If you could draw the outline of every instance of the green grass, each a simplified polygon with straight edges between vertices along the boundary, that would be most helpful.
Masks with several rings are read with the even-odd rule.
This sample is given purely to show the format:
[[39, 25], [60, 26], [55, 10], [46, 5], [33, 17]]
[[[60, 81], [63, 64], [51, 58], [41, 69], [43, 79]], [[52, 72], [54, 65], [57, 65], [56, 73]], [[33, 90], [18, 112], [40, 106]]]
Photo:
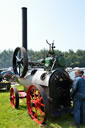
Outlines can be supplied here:
[[[9, 97], [10, 93], [8, 92], [1, 92], [0, 90], [0, 128], [40, 128], [40, 126], [28, 116], [27, 108], [26, 104], [26, 100], [24, 99], [23, 103], [22, 101], [20, 101], [20, 105], [18, 110], [14, 109], [13, 110], [10, 104], [10, 100]], [[75, 128], [72, 126], [73, 122], [73, 116], [71, 115], [64, 115], [61, 117], [52, 119], [50, 116], [47, 120], [47, 125], [43, 127], [48, 128]], [[85, 128], [85, 125], [82, 125], [81, 128]], [[18, 88], [20, 88], [19, 86]], [[21, 88], [23, 88], [22, 86]]]

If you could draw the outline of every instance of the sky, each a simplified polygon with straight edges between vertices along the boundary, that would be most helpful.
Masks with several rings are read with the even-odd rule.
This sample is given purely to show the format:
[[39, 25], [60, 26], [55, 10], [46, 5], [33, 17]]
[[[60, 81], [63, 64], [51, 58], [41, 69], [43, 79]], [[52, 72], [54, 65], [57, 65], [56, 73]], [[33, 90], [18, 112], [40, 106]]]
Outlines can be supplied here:
[[27, 29], [28, 33], [27, 35], [28, 39], [28, 50], [31, 49], [35, 51], [38, 51], [45, 48], [45, 49], [49, 49], [48, 44], [46, 44], [46, 39], [50, 43], [54, 42], [57, 50], [66, 51], [70, 50], [68, 49], [72, 49], [75, 51], [79, 49], [85, 50], [85, 4], [85, 0], [0, 0], [0, 51], [3, 51], [4, 49], [8, 50], [9, 49], [14, 50], [17, 46], [21, 47], [22, 45], [22, 7], [27, 7], [27, 14], [28, 22], [27, 20], [28, 25]]

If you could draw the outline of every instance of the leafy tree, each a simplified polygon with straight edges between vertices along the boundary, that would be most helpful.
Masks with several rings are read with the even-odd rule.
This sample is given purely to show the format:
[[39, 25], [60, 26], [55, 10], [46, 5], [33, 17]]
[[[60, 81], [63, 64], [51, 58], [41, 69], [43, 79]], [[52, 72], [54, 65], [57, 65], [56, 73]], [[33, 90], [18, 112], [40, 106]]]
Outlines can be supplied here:
[[[65, 58], [66, 62], [66, 67], [73, 67], [71, 68], [78, 67], [85, 67], [85, 50], [80, 50], [78, 49], [75, 53], [71, 48], [69, 51], [61, 52], [63, 51], [55, 50], [55, 55], [57, 56], [63, 54]], [[11, 66], [12, 66], [13, 51], [11, 50], [5, 50], [1, 52], [0, 53], [0, 68], [7, 68]], [[35, 62], [39, 60], [39, 59], [43, 59], [44, 58], [47, 56], [48, 50], [44, 49], [43, 49], [39, 51], [34, 51], [31, 49], [28, 51], [27, 52], [29, 61], [35, 61]]]

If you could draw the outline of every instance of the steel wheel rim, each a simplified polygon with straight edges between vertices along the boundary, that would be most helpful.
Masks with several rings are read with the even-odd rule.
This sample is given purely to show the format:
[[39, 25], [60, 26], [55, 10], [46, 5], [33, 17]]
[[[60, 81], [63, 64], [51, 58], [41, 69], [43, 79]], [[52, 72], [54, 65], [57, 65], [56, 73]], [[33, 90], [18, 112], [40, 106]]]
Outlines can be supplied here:
[[43, 96], [41, 96], [40, 90], [38, 88], [37, 89], [35, 85], [31, 85], [28, 90], [27, 95], [27, 106], [29, 114], [33, 120], [35, 120], [38, 124], [42, 124], [44, 122], [45, 118], [45, 106], [43, 98]]

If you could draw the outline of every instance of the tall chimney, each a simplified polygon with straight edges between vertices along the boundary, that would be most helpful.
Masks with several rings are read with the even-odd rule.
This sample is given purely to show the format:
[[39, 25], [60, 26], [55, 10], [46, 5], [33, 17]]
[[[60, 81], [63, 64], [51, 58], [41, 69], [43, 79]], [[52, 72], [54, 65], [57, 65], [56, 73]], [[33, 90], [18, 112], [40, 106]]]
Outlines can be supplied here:
[[26, 7], [22, 7], [22, 45], [27, 51], [27, 8]]

